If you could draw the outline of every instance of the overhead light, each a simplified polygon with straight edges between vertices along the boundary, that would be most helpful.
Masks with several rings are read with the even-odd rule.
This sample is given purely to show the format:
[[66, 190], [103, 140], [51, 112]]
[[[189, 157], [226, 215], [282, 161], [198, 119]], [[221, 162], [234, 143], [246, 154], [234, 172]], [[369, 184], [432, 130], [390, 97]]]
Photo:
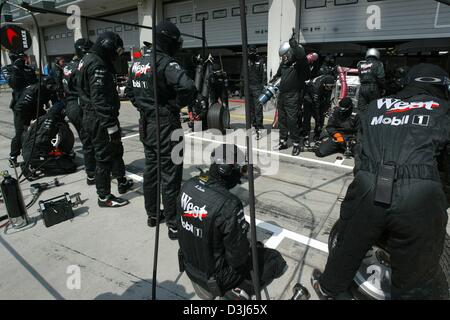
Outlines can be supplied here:
[[439, 51], [439, 55], [447, 55], [449, 52], [450, 51]]

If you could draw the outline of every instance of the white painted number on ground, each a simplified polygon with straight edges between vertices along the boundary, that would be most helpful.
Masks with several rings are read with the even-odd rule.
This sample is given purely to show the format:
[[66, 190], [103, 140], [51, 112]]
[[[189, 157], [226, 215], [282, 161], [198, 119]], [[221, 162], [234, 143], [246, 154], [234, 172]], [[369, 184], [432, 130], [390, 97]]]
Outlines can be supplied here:
[[75, 265], [69, 265], [66, 272], [70, 276], [67, 278], [66, 285], [69, 290], [80, 290], [81, 288], [81, 270], [79, 266]]

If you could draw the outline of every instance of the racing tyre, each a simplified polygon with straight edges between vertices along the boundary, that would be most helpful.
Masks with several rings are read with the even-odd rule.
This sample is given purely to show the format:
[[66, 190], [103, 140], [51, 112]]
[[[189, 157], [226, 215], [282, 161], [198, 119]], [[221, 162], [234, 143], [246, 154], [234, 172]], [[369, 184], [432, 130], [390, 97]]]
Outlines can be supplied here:
[[222, 134], [225, 134], [227, 128], [228, 129], [230, 125], [230, 114], [228, 109], [223, 105], [219, 103], [215, 103], [210, 106], [208, 111], [207, 118], [207, 124], [209, 129], [216, 129], [222, 132]]
[[[354, 297], [359, 300], [365, 299], [386, 300], [390, 300], [390, 287], [391, 271], [389, 254], [386, 250], [386, 245], [381, 240], [377, 245], [372, 247], [367, 253], [363, 260], [360, 268], [357, 272], [355, 276], [353, 285], [350, 289]], [[448, 282], [441, 284], [450, 290], [450, 236], [446, 233], [443, 252], [440, 259], [440, 265], [442, 272], [442, 281]], [[339, 241], [339, 219], [331, 229], [328, 241], [329, 255], [332, 255]], [[443, 298], [448, 299], [450, 292]]]

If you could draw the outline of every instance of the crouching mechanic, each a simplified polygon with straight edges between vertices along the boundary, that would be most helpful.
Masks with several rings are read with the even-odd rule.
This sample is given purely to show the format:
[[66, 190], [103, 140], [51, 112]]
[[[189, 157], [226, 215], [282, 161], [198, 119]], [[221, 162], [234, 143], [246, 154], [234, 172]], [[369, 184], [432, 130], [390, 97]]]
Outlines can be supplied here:
[[319, 157], [324, 157], [341, 152], [348, 156], [352, 155], [354, 145], [356, 142], [356, 137], [359, 126], [359, 115], [353, 115], [353, 104], [351, 98], [347, 97], [339, 101], [339, 106], [334, 110], [329, 120], [326, 128], [329, 138], [321, 143], [314, 153]]
[[[48, 107], [51, 101], [56, 103], [56, 83], [51, 77], [46, 77], [41, 80], [40, 95], [39, 94], [39, 83], [35, 83], [28, 86], [21, 93], [13, 107], [14, 117], [15, 136], [11, 141], [11, 156], [16, 159], [21, 154], [23, 141], [22, 142], [23, 135], [30, 125], [31, 121], [44, 114], [46, 107]], [[10, 161], [17, 167], [17, 162]], [[38, 97], [39, 95], [40, 101], [38, 102]], [[39, 109], [37, 111], [37, 105]]]
[[361, 117], [361, 137], [356, 148], [355, 161], [355, 177], [349, 188], [342, 204], [335, 249], [330, 253], [323, 275], [317, 270], [313, 271], [312, 284], [321, 299], [336, 298], [348, 288], [367, 251], [382, 237], [386, 240], [392, 272], [391, 279], [391, 298], [396, 299], [449, 299], [448, 284], [439, 262], [443, 249], [448, 217], [446, 210], [449, 206], [449, 195], [450, 173], [446, 170], [440, 178], [439, 163], [443, 162], [448, 171], [450, 152], [450, 117], [448, 84], [443, 85], [449, 74], [433, 64], [421, 64], [412, 68], [408, 74], [405, 88], [394, 96], [373, 101], [366, 112]]
[[[174, 57], [176, 53], [182, 47], [182, 40], [180, 32], [173, 23], [166, 21], [158, 24], [156, 28], [156, 59], [158, 74], [158, 84], [157, 88], [159, 105], [160, 125], [162, 196], [165, 220], [169, 230], [169, 238], [175, 241], [177, 236], [176, 207], [176, 200], [181, 187], [183, 164], [174, 162], [172, 158], [172, 150], [183, 141], [181, 136], [178, 140], [172, 140], [172, 135], [176, 129], [182, 134], [180, 118], [180, 108], [191, 105], [196, 101], [197, 91], [194, 81], [188, 77]], [[152, 52], [146, 47], [143, 57], [132, 65], [126, 91], [127, 96], [140, 113], [140, 137], [145, 149], [144, 188], [145, 205], [148, 218], [148, 224], [151, 228], [156, 226], [156, 219], [157, 211], [161, 208], [156, 208], [157, 190], [157, 169], [156, 110], [154, 99], [153, 73], [151, 70]]]
[[[234, 145], [222, 145], [214, 150], [212, 154], [212, 163], [208, 173], [204, 173], [187, 181], [182, 187], [178, 201], [179, 237], [179, 248], [180, 267], [185, 270], [192, 282], [216, 296], [225, 296], [248, 299], [254, 292], [250, 274], [252, 267], [251, 249], [247, 234], [249, 230], [249, 225], [245, 219], [243, 206], [239, 198], [229, 191], [240, 183], [241, 178], [246, 172], [246, 166], [243, 166], [245, 155]], [[287, 268], [286, 262], [276, 250], [265, 248], [259, 243], [258, 254], [261, 286], [267, 285], [273, 280], [281, 276]]]
[[[96, 161], [95, 181], [98, 195], [98, 206], [103, 207], [119, 207], [129, 204], [127, 200], [115, 197], [111, 192], [111, 175], [118, 180], [118, 190], [120, 194], [126, 193], [133, 186], [133, 181], [125, 178], [125, 166], [123, 160], [123, 149], [119, 119], [120, 100], [116, 89], [114, 63], [123, 52], [123, 41], [118, 35], [112, 32], [105, 32], [98, 37], [90, 52], [85, 55], [80, 61], [76, 75], [76, 84], [83, 112], [82, 130], [85, 130], [94, 148]], [[83, 140], [83, 148], [89, 145]]]
[[25, 177], [30, 181], [43, 176], [57, 175], [75, 173], [77, 166], [73, 160], [74, 158], [73, 148], [74, 144], [74, 136], [68, 124], [64, 120], [64, 115], [63, 111], [65, 106], [63, 102], [57, 102], [50, 108], [46, 114], [38, 118], [30, 127], [24, 136], [23, 141], [23, 151], [24, 165], [22, 165], [22, 171]]

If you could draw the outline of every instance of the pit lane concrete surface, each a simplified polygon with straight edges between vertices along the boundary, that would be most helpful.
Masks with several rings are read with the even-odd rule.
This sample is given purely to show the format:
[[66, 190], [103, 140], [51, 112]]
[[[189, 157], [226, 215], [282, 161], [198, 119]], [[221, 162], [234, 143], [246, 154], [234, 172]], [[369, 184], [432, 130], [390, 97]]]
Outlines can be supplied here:
[[[75, 210], [75, 218], [49, 228], [45, 227], [35, 204], [28, 212], [34, 223], [24, 230], [0, 229], [0, 257], [2, 273], [0, 280], [0, 299], [149, 299], [151, 295], [153, 256], [155, 232], [147, 226], [142, 187], [144, 160], [143, 148], [138, 136], [138, 113], [128, 101], [122, 101], [120, 120], [123, 130], [124, 158], [128, 176], [136, 182], [133, 190], [124, 196], [131, 204], [119, 209], [98, 208], [95, 187], [86, 185], [86, 176], [82, 169], [81, 145], [77, 135], [75, 148], [79, 170], [73, 174], [58, 177], [63, 185], [46, 191], [41, 195], [40, 201], [66, 193], [73, 194], [80, 192], [84, 203]], [[270, 138], [254, 146], [254, 154], [264, 165], [256, 163], [257, 170], [255, 184], [257, 227], [257, 238], [269, 247], [279, 250], [290, 267], [284, 275], [272, 283], [262, 295], [263, 299], [290, 299], [294, 285], [299, 281], [309, 289], [313, 299], [318, 299], [310, 285], [310, 278], [313, 267], [323, 269], [326, 263], [328, 235], [339, 214], [340, 204], [352, 179], [353, 159], [337, 159], [337, 154], [320, 160], [310, 152], [304, 152], [298, 157], [290, 156], [291, 149], [273, 153]], [[179, 274], [177, 257], [178, 242], [167, 239], [167, 227], [162, 223], [161, 228], [157, 286], [157, 299], [198, 299], [186, 274]], [[210, 151], [222, 141], [223, 137], [200, 132], [192, 133], [184, 123], [186, 145], [183, 181], [199, 173], [199, 167], [207, 169], [207, 161]], [[9, 142], [14, 135], [13, 116], [9, 106], [10, 93], [2, 91], [0, 101], [0, 170], [8, 169]], [[244, 107], [241, 101], [231, 100], [232, 128], [244, 128]], [[247, 219], [249, 214], [248, 199], [248, 181], [232, 190], [244, 203]], [[273, 106], [265, 109], [265, 125], [270, 128], [274, 113]], [[31, 200], [30, 182], [24, 182], [22, 186], [26, 203]], [[6, 213], [5, 203], [0, 202], [0, 216]], [[240, 138], [234, 142], [245, 147], [245, 141]], [[36, 182], [48, 182], [54, 178], [46, 177]], [[117, 194], [115, 181], [111, 190]]]

